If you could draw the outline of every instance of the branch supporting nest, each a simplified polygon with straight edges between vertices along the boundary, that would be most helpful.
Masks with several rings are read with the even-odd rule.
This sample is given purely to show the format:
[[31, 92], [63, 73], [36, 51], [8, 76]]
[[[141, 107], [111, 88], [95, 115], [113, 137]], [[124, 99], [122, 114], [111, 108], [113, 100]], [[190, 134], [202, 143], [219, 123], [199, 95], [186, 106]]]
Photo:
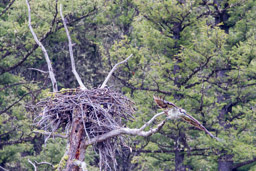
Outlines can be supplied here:
[[140, 128], [139, 129], [123, 128], [124, 127], [116, 129], [107, 133], [94, 138], [89, 140], [85, 143], [87, 146], [92, 144], [101, 142], [112, 137], [114, 137], [123, 134], [138, 136], [148, 137], [154, 133], [158, 132], [163, 126], [165, 124], [166, 120], [163, 121], [156, 126], [156, 128], [152, 129], [151, 129], [148, 131], [143, 131], [147, 126], [155, 120], [155, 118], [159, 116], [164, 114], [164, 112], [162, 112], [157, 114], [153, 116], [151, 120], [146, 123]]
[[31, 22], [31, 11], [30, 6], [28, 0], [26, 0], [26, 2], [28, 9], [28, 25], [30, 30], [32, 34], [34, 39], [39, 46], [42, 50], [46, 60], [48, 68], [49, 74], [49, 76], [51, 80], [53, 88], [53, 92], [57, 92], [58, 91], [57, 82], [55, 78], [55, 74], [54, 76], [52, 65], [50, 59], [46, 50], [42, 43], [39, 41], [32, 27]]

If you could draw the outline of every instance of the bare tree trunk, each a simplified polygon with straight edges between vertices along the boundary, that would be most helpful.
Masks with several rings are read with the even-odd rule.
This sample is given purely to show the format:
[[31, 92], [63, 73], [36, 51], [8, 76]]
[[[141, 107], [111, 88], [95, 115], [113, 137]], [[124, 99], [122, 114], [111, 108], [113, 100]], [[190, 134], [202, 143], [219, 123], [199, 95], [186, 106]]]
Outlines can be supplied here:
[[184, 152], [182, 152], [178, 150], [176, 150], [175, 153], [175, 171], [186, 171], [186, 167], [183, 163], [184, 159]]
[[218, 171], [232, 171], [233, 167], [233, 163], [232, 156], [230, 155], [226, 155], [222, 157], [221, 157], [218, 162]]
[[70, 144], [69, 146], [68, 157], [65, 170], [68, 171], [78, 171], [80, 170], [79, 166], [78, 166], [74, 164], [74, 160], [78, 160], [82, 162], [84, 161], [85, 157], [85, 153], [87, 146], [85, 145], [86, 139], [86, 135], [85, 133], [82, 119], [79, 117], [78, 116], [79, 113], [75, 111], [74, 110], [73, 117], [72, 126], [68, 143]]

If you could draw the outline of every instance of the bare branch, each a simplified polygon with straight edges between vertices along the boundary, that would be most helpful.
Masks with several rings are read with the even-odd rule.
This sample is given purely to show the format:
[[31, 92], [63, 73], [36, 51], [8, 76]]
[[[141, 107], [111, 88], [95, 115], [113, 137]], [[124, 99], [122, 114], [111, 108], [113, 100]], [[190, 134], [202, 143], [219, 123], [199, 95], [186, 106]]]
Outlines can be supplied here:
[[104, 81], [100, 88], [104, 88], [106, 85], [111, 76], [116, 69], [117, 69], [118, 65], [122, 64], [128, 61], [129, 59], [130, 58], [134, 55], [132, 54], [125, 59], [125, 60], [120, 62], [116, 64], [115, 65], [109, 73], [105, 80]]
[[[17, 63], [12, 66], [5, 68], [1, 66], [0, 69], [0, 75], [5, 74], [3, 73], [8, 72], [22, 65], [31, 54], [38, 48], [38, 44], [36, 43], [34, 44], [33, 44], [31, 49], [25, 54], [23, 56], [21, 60]], [[57, 31], [64, 27], [63, 25], [57, 26], [53, 31], [53, 24], [56, 22], [58, 23], [60, 21], [56, 21], [56, 20], [57, 14], [57, 0], [56, 0], [56, 4], [55, 7], [56, 11], [54, 17], [52, 21], [52, 25], [50, 27], [49, 31], [47, 32], [41, 37], [39, 41], [42, 42], [52, 34]], [[83, 19], [91, 16], [95, 14], [96, 12], [96, 7], [95, 7], [92, 9], [86, 14], [77, 18], [76, 18], [68, 23], [67, 26], [72, 25], [77, 22], [82, 20]], [[10, 52], [6, 52], [2, 58], [6, 57], [7, 56], [13, 54]], [[21, 48], [19, 47], [16, 49], [18, 50]]]
[[250, 160], [239, 163], [234, 164], [233, 168], [231, 169], [235, 169], [234, 170], [239, 168], [240, 167], [250, 164], [256, 161], [256, 157], [255, 157], [251, 160]]
[[9, 106], [5, 108], [5, 109], [0, 111], [0, 115], [6, 112], [11, 108], [20, 102], [23, 98], [32, 93], [33, 92], [29, 92], [27, 93], [26, 93], [23, 95], [16, 101]]
[[29, 159], [28, 158], [28, 162], [32, 165], [33, 165], [34, 169], [34, 171], [37, 171], [37, 168], [35, 164]]
[[34, 39], [38, 45], [39, 45], [43, 52], [47, 63], [49, 74], [52, 84], [53, 88], [53, 92], [57, 92], [58, 91], [57, 84], [53, 71], [53, 70], [50, 59], [46, 50], [42, 43], [39, 41], [31, 25], [31, 13], [30, 6], [28, 0], [26, 0], [27, 5], [28, 9], [28, 25], [31, 32], [34, 38]]
[[31, 92], [26, 93], [23, 95], [16, 101], [9, 106], [5, 108], [5, 109], [0, 111], [0, 115], [6, 112], [11, 108], [20, 102], [23, 98], [32, 93], [41, 91], [43, 88], [43, 87], [39, 89], [34, 91], [29, 91]]
[[157, 127], [148, 131], [143, 131], [147, 126], [155, 120], [155, 118], [165, 113], [163, 112], [162, 112], [155, 115], [146, 123], [139, 129], [134, 129], [121, 127], [121, 128], [113, 130], [109, 132], [91, 139], [89, 140], [85, 143], [87, 146], [95, 143], [101, 142], [109, 138], [117, 136], [122, 134], [135, 135], [140, 136], [147, 137], [159, 131], [165, 123], [166, 119], [157, 125]]
[[159, 116], [164, 114], [166, 112], [161, 112], [155, 115], [146, 123], [140, 128], [141, 132], [143, 130], [155, 120], [155, 118]]
[[42, 131], [38, 130], [34, 130], [33, 133], [39, 133], [45, 135], [51, 136], [54, 137], [67, 138], [68, 136], [67, 135], [59, 134], [52, 132]]
[[1, 169], [4, 171], [10, 171], [6, 169], [0, 166], [0, 170]]
[[55, 0], [55, 13], [51, 23], [50, 30], [51, 31], [52, 31], [54, 27], [53, 27], [57, 17], [58, 13], [58, 0]]
[[46, 74], [50, 73], [48, 71], [44, 71], [36, 68], [28, 68], [29, 70], [33, 70]]
[[[0, 91], [2, 91], [8, 88], [9, 88], [20, 85], [24, 84], [28, 84], [28, 82], [17, 82], [19, 83], [7, 84], [2, 88], [0, 88]], [[2, 85], [3, 85], [3, 84], [2, 83]]]
[[74, 59], [72, 46], [73, 46], [71, 38], [66, 24], [65, 19], [62, 13], [62, 3], [60, 6], [60, 13], [63, 23], [68, 39], [69, 45], [69, 49], [70, 57], [71, 61], [72, 71], [75, 76], [77, 81], [78, 81], [79, 85], [82, 90], [86, 90], [87, 89], [83, 83], [81, 79], [76, 70], [75, 62]]
[[78, 160], [76, 160], [72, 163], [75, 164], [77, 166], [79, 166], [82, 170], [83, 171], [88, 171], [86, 165], [86, 163]]
[[5, 12], [6, 14], [6, 12], [12, 5], [15, 1], [16, 0], [12, 0], [7, 6], [0, 14], [0, 18]]
[[33, 161], [38, 165], [46, 164], [52, 166], [50, 167], [54, 167], [51, 163], [47, 162], [41, 162]]

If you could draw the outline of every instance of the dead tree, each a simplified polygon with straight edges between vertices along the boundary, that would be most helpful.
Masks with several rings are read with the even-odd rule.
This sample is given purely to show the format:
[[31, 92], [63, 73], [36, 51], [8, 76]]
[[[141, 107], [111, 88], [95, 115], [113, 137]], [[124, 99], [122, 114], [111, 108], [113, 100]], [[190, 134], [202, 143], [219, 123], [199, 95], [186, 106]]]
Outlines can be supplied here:
[[[48, 135], [45, 141], [51, 137], [59, 137], [67, 139], [66, 151], [59, 164], [57, 170], [75, 171], [82, 170], [86, 170], [85, 157], [86, 150], [88, 146], [92, 145], [94, 149], [100, 156], [99, 166], [101, 170], [116, 169], [117, 163], [115, 155], [116, 152], [124, 141], [125, 137], [122, 135], [130, 135], [147, 137], [159, 131], [165, 123], [165, 119], [153, 128], [149, 129], [149, 131], [144, 131], [157, 117], [164, 114], [164, 112], [159, 113], [154, 116], [140, 128], [130, 128], [124, 127], [124, 122], [122, 121], [132, 120], [134, 111], [133, 102], [124, 95], [106, 87], [106, 85], [112, 74], [116, 70], [120, 64], [127, 62], [131, 55], [124, 60], [116, 64], [109, 73], [100, 88], [90, 90], [86, 88], [81, 79], [76, 71], [72, 48], [72, 44], [68, 29], [65, 22], [61, 7], [60, 8], [60, 13], [69, 43], [69, 49], [72, 67], [72, 70], [80, 86], [79, 88], [69, 89], [58, 91], [57, 83], [54, 74], [50, 59], [44, 46], [37, 38], [31, 25], [31, 19], [30, 6], [28, 0], [26, 1], [28, 7], [29, 27], [31, 32], [35, 40], [41, 48], [45, 56], [47, 62], [49, 74], [53, 88], [53, 92], [46, 98], [37, 103], [34, 107], [41, 110], [36, 119], [35, 118], [36, 123], [42, 130], [33, 132]], [[36, 170], [36, 165], [31, 161], [29, 161]]]

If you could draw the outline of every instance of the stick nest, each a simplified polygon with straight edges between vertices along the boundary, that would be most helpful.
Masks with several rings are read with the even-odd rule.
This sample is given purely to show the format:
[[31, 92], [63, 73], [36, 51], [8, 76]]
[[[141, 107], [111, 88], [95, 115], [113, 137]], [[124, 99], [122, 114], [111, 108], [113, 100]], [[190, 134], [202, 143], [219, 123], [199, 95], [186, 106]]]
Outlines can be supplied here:
[[[96, 137], [113, 130], [122, 127], [126, 121], [131, 119], [134, 111], [133, 104], [127, 97], [119, 93], [107, 88], [102, 89], [83, 90], [77, 89], [70, 89], [62, 90], [58, 92], [54, 93], [49, 97], [42, 100], [36, 104], [36, 108], [42, 108], [40, 115], [36, 119], [36, 124], [41, 127], [45, 131], [53, 133], [57, 131], [60, 132], [64, 132], [68, 134], [71, 128], [72, 122], [74, 115], [74, 111], [79, 110], [78, 116], [83, 122], [84, 129], [87, 137], [89, 139]], [[115, 154], [122, 141], [123, 137], [114, 137], [93, 145], [95, 151], [99, 153], [100, 161], [100, 165], [101, 169], [116, 168]], [[111, 167], [109, 164], [109, 160], [111, 160], [113, 165]]]

